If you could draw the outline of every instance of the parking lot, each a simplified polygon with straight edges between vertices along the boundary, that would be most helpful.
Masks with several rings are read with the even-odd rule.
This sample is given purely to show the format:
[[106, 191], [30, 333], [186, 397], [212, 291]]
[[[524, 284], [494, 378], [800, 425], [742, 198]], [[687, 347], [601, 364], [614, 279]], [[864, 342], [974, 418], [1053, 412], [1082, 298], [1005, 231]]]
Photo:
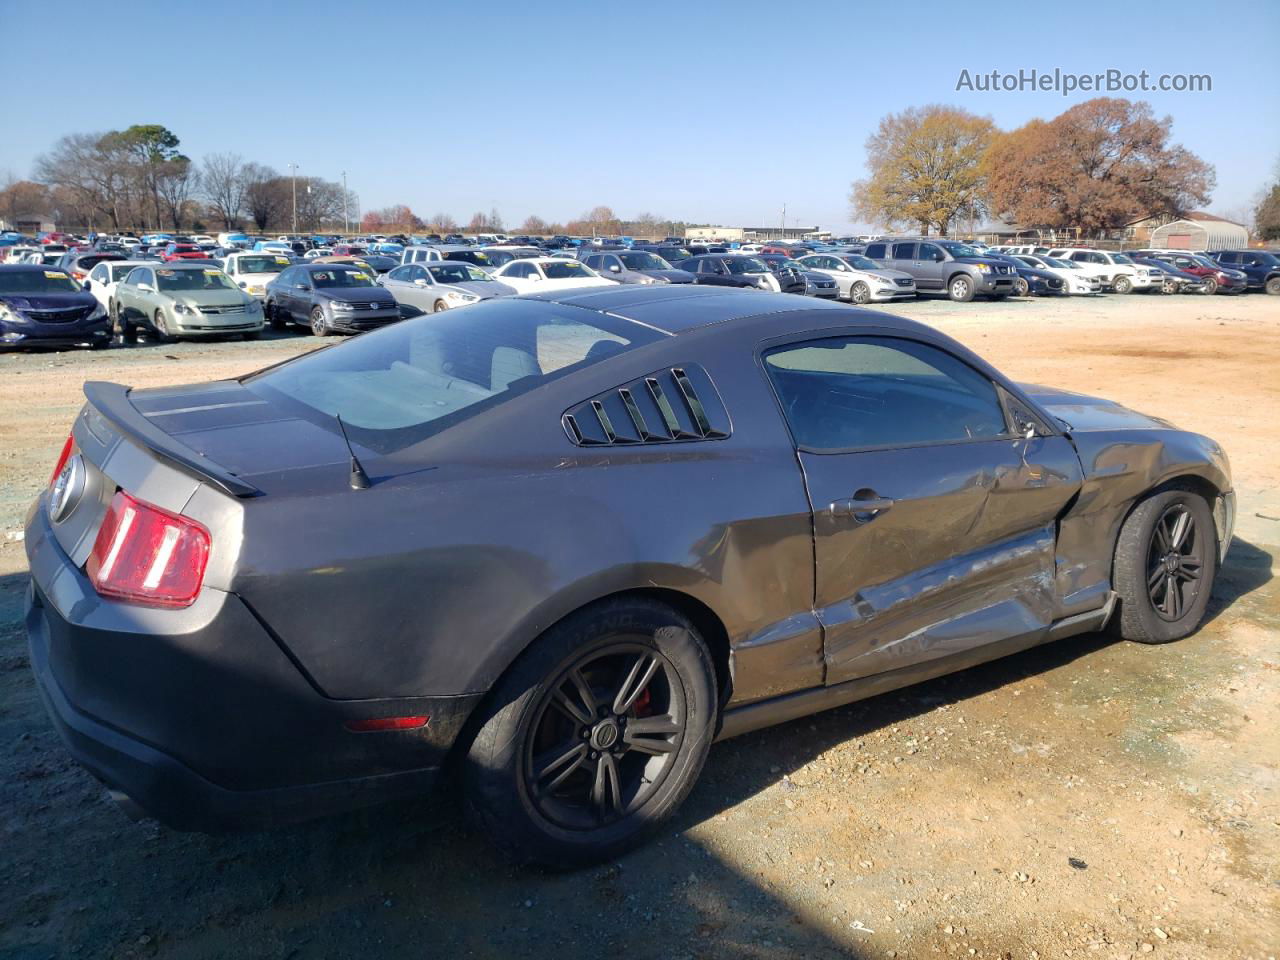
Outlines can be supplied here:
[[65, 752], [44, 717], [26, 659], [21, 613], [26, 580], [21, 517], [49, 474], [88, 379], [143, 386], [191, 382], [243, 373], [326, 343], [302, 333], [269, 333], [259, 342], [149, 344], [103, 351], [0, 354], [0, 399], [10, 414], [0, 426], [0, 680], [0, 957], [347, 957], [375, 950], [383, 956], [737, 957], [1272, 958], [1280, 951], [1280, 700], [1280, 590], [1272, 576], [1280, 543], [1280, 315], [1274, 298], [1255, 294], [1232, 297], [1134, 295], [990, 303], [925, 300], [883, 308], [940, 327], [1017, 379], [1106, 396], [1216, 438], [1230, 454], [1239, 498], [1237, 534], [1202, 631], [1179, 644], [1147, 647], [1090, 634], [716, 746], [689, 803], [659, 841], [605, 867], [564, 875], [511, 869], [463, 825], [448, 797], [386, 807], [270, 833], [209, 837], [128, 821]]

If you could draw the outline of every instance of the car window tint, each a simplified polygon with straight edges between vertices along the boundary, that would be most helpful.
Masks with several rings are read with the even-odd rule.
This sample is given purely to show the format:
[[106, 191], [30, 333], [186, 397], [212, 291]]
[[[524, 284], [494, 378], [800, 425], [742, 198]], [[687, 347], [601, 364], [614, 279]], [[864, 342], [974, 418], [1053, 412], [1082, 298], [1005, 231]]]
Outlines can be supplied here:
[[899, 260], [910, 260], [915, 259], [916, 244], [912, 243], [898, 243], [893, 245], [892, 252], [892, 259]]
[[816, 452], [954, 442], [1001, 437], [1009, 432], [995, 386], [986, 377], [947, 352], [913, 341], [889, 338], [832, 338], [779, 347], [766, 355], [765, 364], [798, 445]]

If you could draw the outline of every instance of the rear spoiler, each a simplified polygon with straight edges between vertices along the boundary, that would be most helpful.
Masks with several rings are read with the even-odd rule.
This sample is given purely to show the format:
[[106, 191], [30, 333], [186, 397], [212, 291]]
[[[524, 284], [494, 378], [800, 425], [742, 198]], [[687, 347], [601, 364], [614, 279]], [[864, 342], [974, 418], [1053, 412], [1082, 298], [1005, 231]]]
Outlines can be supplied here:
[[90, 381], [84, 384], [85, 397], [101, 416], [129, 438], [141, 444], [158, 457], [182, 471], [209, 483], [234, 496], [244, 498], [262, 496], [262, 491], [196, 451], [191, 449], [157, 427], [129, 401], [130, 387], [110, 382]]

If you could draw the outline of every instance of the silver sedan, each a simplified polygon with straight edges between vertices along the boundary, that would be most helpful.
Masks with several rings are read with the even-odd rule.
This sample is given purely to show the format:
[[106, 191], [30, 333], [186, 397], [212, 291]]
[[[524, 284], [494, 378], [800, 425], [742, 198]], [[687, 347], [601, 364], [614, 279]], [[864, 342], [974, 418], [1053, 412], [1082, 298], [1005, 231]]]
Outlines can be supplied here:
[[392, 295], [399, 304], [413, 307], [423, 312], [439, 312], [454, 307], [461, 306], [498, 296], [510, 295], [516, 292], [512, 287], [494, 279], [481, 269], [468, 263], [457, 261], [431, 261], [400, 265], [380, 278], [380, 282]]

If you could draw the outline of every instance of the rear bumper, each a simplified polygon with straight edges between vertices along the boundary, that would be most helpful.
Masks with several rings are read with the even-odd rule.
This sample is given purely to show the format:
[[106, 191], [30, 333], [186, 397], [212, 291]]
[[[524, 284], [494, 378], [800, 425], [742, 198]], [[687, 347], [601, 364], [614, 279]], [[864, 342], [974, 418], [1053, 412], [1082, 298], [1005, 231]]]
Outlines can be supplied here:
[[[28, 520], [26, 542], [33, 578], [27, 594], [26, 623], [31, 665], [50, 718], [75, 759], [103, 783], [148, 814], [175, 828], [213, 832], [303, 820], [423, 791], [435, 784], [453, 743], [479, 696], [360, 700], [335, 700], [321, 695], [238, 597], [206, 589], [193, 607], [180, 611], [155, 610], [102, 600], [53, 539], [41, 497]], [[425, 728], [382, 733], [352, 733], [345, 725], [352, 720], [409, 715], [429, 716]]]

